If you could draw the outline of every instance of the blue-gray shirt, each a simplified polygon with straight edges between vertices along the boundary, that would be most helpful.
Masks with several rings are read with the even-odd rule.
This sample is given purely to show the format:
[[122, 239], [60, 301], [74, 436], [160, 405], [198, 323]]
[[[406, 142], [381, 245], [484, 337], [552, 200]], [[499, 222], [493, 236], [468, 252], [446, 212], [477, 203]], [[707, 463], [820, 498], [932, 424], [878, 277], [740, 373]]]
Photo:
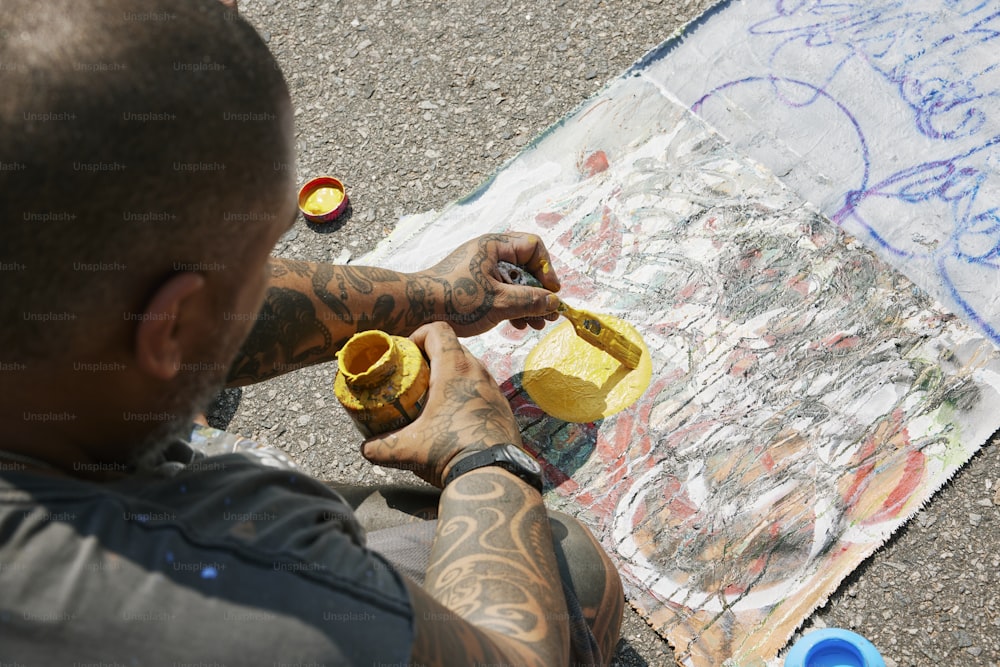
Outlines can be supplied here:
[[204, 666], [209, 665], [400, 665], [408, 663], [413, 635], [412, 611], [403, 579], [380, 555], [365, 548], [364, 534], [344, 500], [320, 481], [249, 453], [232, 453], [163, 466], [156, 472], [103, 485], [6, 469], [0, 471], [0, 662], [47, 666], [132, 665]]

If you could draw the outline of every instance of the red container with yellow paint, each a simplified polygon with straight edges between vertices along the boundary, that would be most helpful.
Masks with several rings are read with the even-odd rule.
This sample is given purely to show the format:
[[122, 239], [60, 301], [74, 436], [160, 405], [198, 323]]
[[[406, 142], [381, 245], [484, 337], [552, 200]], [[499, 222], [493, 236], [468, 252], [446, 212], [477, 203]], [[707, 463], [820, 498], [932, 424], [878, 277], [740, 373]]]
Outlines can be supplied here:
[[298, 194], [298, 202], [299, 210], [306, 219], [314, 223], [324, 223], [332, 221], [339, 217], [346, 209], [348, 200], [343, 183], [338, 179], [328, 176], [322, 176], [312, 179], [303, 185]]
[[366, 438], [400, 428], [415, 420], [423, 408], [429, 383], [429, 368], [419, 348], [407, 338], [388, 334], [377, 329], [356, 333], [338, 353], [338, 373], [334, 382], [334, 393], [346, 410], [359, 430]]

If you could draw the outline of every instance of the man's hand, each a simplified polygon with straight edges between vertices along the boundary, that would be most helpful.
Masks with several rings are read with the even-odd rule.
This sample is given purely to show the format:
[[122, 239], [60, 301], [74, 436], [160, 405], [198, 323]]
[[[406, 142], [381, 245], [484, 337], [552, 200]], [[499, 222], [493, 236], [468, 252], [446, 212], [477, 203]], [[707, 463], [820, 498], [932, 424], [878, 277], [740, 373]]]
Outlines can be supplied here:
[[448, 325], [439, 322], [421, 327], [410, 337], [424, 351], [430, 362], [430, 381], [427, 400], [421, 415], [410, 425], [392, 433], [366, 441], [362, 448], [363, 456], [375, 464], [410, 470], [429, 483], [440, 487], [450, 467], [462, 454], [485, 449], [493, 445], [506, 442], [522, 444], [518, 427], [507, 401], [486, 369], [458, 340], [455, 333]]
[[[559, 279], [552, 268], [548, 252], [539, 237], [531, 234], [512, 232], [478, 237], [460, 246], [434, 267], [411, 275], [423, 288], [411, 296], [411, 309], [426, 321], [446, 320], [460, 337], [481, 334], [507, 319], [520, 330], [527, 325], [540, 330], [547, 320], [557, 320], [558, 299], [550, 294], [560, 289]], [[496, 267], [500, 260], [523, 266], [541, 282], [545, 289], [504, 283]]]

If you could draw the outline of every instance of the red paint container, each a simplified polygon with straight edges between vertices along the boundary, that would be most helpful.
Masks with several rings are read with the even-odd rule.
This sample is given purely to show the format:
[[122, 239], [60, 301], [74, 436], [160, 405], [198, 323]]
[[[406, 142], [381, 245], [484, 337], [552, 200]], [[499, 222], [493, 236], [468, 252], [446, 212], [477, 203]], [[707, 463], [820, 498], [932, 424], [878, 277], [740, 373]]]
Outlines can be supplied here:
[[327, 176], [320, 176], [312, 179], [303, 185], [298, 194], [298, 208], [305, 219], [311, 222], [320, 224], [335, 220], [347, 209], [348, 199], [343, 183], [338, 179]]

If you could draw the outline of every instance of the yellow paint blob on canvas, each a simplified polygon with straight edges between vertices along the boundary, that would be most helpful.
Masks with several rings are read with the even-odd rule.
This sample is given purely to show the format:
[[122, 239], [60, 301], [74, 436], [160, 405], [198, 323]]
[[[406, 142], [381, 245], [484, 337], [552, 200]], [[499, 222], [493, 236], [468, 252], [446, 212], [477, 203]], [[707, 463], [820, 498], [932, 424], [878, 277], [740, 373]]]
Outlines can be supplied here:
[[330, 211], [337, 207], [343, 199], [343, 191], [333, 187], [325, 186], [318, 188], [309, 194], [303, 205], [304, 210], [314, 215], [321, 215]]
[[531, 351], [526, 359], [522, 385], [534, 402], [549, 415], [568, 422], [587, 423], [612, 415], [630, 406], [641, 397], [650, 383], [652, 371], [651, 357], [638, 331], [628, 323], [618, 318], [603, 314], [598, 316], [604, 326], [612, 328], [643, 349], [642, 356], [637, 368], [630, 370], [607, 353], [591, 345], [576, 335], [570, 322], [565, 322], [554, 329]]

